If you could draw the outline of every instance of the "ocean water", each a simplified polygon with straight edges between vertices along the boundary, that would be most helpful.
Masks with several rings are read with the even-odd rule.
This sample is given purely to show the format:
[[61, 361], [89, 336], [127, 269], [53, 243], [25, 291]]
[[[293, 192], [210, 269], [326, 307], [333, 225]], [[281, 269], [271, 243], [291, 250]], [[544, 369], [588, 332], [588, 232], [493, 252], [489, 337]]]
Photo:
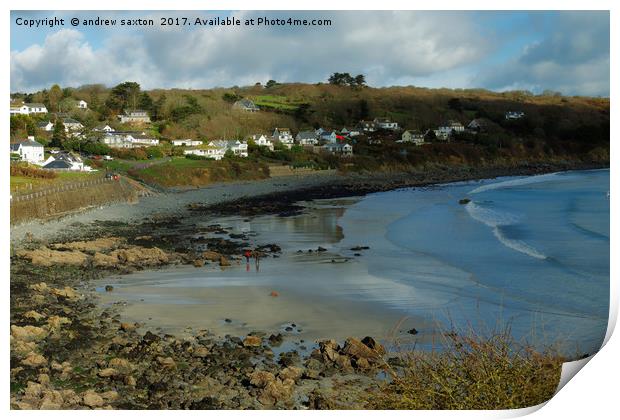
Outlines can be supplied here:
[[[243, 263], [228, 269], [184, 267], [142, 272], [101, 281], [101, 285], [114, 284], [114, 293], [102, 293], [103, 302], [126, 301], [124, 317], [176, 332], [186, 327], [207, 328], [221, 334], [243, 334], [257, 329], [287, 333], [286, 327], [295, 324], [292, 339], [345, 338], [351, 335], [371, 335], [384, 340], [407, 338], [421, 348], [435, 345], [438, 329], [472, 330], [484, 334], [507, 328], [517, 340], [541, 348], [552, 345], [571, 358], [598, 350], [606, 332], [609, 308], [609, 170], [596, 170], [456, 183], [424, 188], [411, 188], [373, 194], [363, 197], [307, 202], [303, 214], [291, 217], [261, 216], [249, 220], [232, 217], [217, 220], [193, 218], [187, 222], [200, 226], [218, 222], [236, 232], [247, 232], [255, 243], [277, 243], [283, 248], [282, 257], [261, 259], [260, 267]], [[406, 331], [415, 327], [420, 333], [412, 337]], [[351, 251], [357, 245], [369, 246], [368, 250]], [[279, 291], [278, 299], [268, 296], [272, 290]], [[458, 203], [461, 197], [472, 200], [464, 205]], [[322, 246], [326, 252], [308, 252]]]
[[[410, 287], [410, 294], [391, 299], [391, 305], [412, 314], [432, 316], [445, 326], [453, 325], [459, 329], [470, 327], [484, 333], [508, 327], [516, 338], [538, 347], [557, 345], [565, 354], [592, 353], [600, 347], [606, 331], [609, 309], [609, 170], [560, 173], [471, 183], [459, 183], [425, 190], [409, 189], [371, 195], [348, 210], [340, 222], [346, 238], [348, 226], [377, 223], [370, 219], [384, 211], [386, 223], [377, 228], [377, 236], [384, 230], [384, 248], [377, 251], [368, 265], [369, 272], [389, 277]], [[472, 200], [464, 206], [458, 200], [466, 197]], [[348, 240], [363, 240], [362, 236]]]

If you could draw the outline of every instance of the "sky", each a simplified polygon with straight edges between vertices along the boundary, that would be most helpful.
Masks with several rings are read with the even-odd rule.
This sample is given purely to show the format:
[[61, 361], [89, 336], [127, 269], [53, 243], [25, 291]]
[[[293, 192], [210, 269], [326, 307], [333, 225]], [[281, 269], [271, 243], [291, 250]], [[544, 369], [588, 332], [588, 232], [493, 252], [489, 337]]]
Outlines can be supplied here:
[[[137, 81], [144, 89], [165, 88], [202, 88], [244, 86], [266, 81], [324, 83], [332, 72], [364, 74], [369, 85], [378, 87], [411, 85], [435, 88], [483, 88], [496, 91], [527, 90], [537, 94], [547, 89], [567, 95], [610, 96], [610, 21], [608, 12], [573, 11], [485, 11], [177, 11], [88, 11], [81, 12], [11, 11], [11, 92], [32, 92], [58, 84], [65, 88], [97, 83], [112, 86], [125, 81]], [[286, 26], [160, 26], [160, 18], [186, 18], [193, 24], [195, 18], [219, 17], [236, 17], [242, 21], [260, 18], [331, 19], [331, 26], [296, 27]], [[99, 27], [71, 26], [70, 18], [85, 19], [106, 18], [118, 20], [115, 27]], [[64, 25], [52, 27], [30, 27], [18, 24], [18, 20], [54, 18], [65, 18]], [[120, 27], [120, 19], [153, 18], [156, 25], [148, 27]]]

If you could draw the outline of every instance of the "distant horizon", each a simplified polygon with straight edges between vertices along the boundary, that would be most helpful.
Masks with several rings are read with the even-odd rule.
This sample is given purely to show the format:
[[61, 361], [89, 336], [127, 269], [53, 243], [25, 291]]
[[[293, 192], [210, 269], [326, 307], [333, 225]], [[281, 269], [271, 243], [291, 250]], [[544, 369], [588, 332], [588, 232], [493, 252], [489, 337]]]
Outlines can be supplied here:
[[[29, 93], [48, 88], [55, 82], [62, 86], [82, 86], [95, 78], [108, 88], [126, 80], [137, 81], [145, 90], [162, 89], [212, 89], [226, 85], [247, 86], [272, 79], [284, 83], [325, 83], [326, 68], [366, 75], [368, 84], [375, 88], [411, 86], [434, 89], [482, 89], [499, 93], [510, 91], [529, 91], [536, 95], [548, 90], [560, 92], [564, 96], [610, 97], [610, 13], [606, 11], [204, 11], [11, 11], [11, 91]], [[326, 20], [329, 26], [195, 26], [191, 20], [233, 17], [242, 21], [264, 17], [271, 19]], [[68, 21], [75, 19], [153, 19], [155, 26], [71, 26]], [[188, 18], [191, 25], [159, 25], [161, 18], [174, 20]], [[66, 20], [62, 25], [49, 21], [54, 18]], [[23, 26], [26, 20], [36, 22], [31, 26]]]

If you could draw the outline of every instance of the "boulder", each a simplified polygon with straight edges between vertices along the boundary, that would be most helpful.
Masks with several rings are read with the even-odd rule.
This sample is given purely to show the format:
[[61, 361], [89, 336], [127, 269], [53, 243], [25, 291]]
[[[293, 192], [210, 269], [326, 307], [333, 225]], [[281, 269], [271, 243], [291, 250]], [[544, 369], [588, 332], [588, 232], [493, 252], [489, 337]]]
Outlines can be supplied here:
[[127, 360], [122, 358], [114, 358], [109, 361], [108, 366], [108, 367], [116, 370], [120, 373], [125, 374], [132, 372], [134, 370], [134, 366]]
[[281, 370], [279, 374], [278, 375], [280, 379], [284, 380], [289, 379], [293, 379], [291, 380], [296, 381], [301, 378], [304, 372], [305, 371], [301, 368], [293, 366], [289, 366]]
[[211, 251], [207, 250], [202, 253], [202, 257], [207, 260], [215, 262], [219, 261], [222, 256], [220, 253], [213, 251]]
[[154, 266], [168, 263], [169, 259], [168, 254], [156, 247], [150, 248], [137, 246], [118, 250], [117, 250], [110, 253], [109, 255], [117, 258], [121, 262], [129, 265], [142, 266]]
[[40, 319], [45, 318], [45, 316], [33, 310], [27, 311], [29, 312], [24, 313], [24, 317], [27, 318], [34, 319], [35, 321], [39, 321]]
[[86, 391], [83, 395], [83, 401], [86, 406], [93, 408], [99, 407], [103, 406], [104, 402], [103, 398], [99, 395], [93, 391]]
[[244, 348], [245, 347], [256, 347], [261, 346], [262, 342], [261, 338], [256, 336], [248, 335], [243, 341]]
[[22, 327], [14, 325], [11, 325], [11, 335], [13, 339], [21, 341], [32, 342], [36, 342], [41, 340], [47, 337], [48, 331], [42, 328], [34, 326], [28, 325]]
[[44, 247], [34, 250], [20, 250], [16, 252], [16, 255], [22, 258], [29, 259], [33, 265], [48, 267], [58, 265], [62, 265], [83, 266], [86, 262], [88, 258], [88, 255], [80, 251], [61, 251], [51, 250], [46, 247]]
[[467, 198], [464, 198], [459, 200], [459, 204], [463, 205], [467, 204], [471, 202], [471, 200]]
[[250, 384], [260, 388], [264, 388], [268, 384], [275, 381], [275, 377], [273, 373], [267, 371], [257, 370], [250, 375]]
[[219, 263], [220, 266], [222, 267], [229, 266], [231, 265], [227, 258], [223, 256], [220, 256]]
[[92, 263], [94, 267], [112, 267], [116, 266], [119, 262], [117, 255], [107, 255], [100, 252], [96, 252], [92, 259]]
[[116, 249], [123, 241], [121, 238], [115, 237], [108, 237], [106, 238], [101, 238], [90, 241], [78, 241], [66, 243], [59, 243], [51, 245], [52, 249], [63, 250], [73, 250], [93, 253], [94, 252], [100, 252], [106, 250]]
[[27, 355], [25, 359], [23, 359], [21, 363], [24, 365], [31, 367], [38, 367], [47, 363], [47, 361], [44, 356], [35, 352], [32, 352]]
[[197, 259], [193, 261], [193, 266], [199, 268], [199, 267], [203, 267], [205, 263], [205, 261], [201, 259]]
[[347, 355], [357, 358], [363, 358], [367, 359], [372, 360], [379, 358], [380, 354], [375, 350], [370, 348], [363, 343], [359, 340], [353, 337], [349, 337], [345, 342], [342, 352]]
[[176, 362], [170, 357], [164, 357], [166, 358], [161, 357], [157, 357], [157, 360], [159, 364], [166, 368], [171, 369], [172, 369], [176, 368]]
[[74, 300], [78, 298], [79, 296], [75, 291], [74, 289], [68, 286], [64, 286], [66, 287], [62, 289], [59, 289], [55, 288], [51, 290], [52, 294], [56, 296], [65, 298], [69, 300]]
[[98, 376], [104, 378], [110, 377], [117, 376], [119, 372], [116, 369], [112, 368], [105, 368], [107, 369], [103, 369], [98, 372]]

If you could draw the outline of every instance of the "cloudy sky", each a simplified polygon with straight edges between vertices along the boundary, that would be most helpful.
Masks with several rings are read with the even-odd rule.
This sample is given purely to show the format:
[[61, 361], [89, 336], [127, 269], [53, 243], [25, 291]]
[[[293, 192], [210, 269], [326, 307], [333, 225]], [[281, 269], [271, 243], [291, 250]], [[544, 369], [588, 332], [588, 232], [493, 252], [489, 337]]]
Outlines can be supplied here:
[[[538, 93], [548, 88], [569, 95], [610, 96], [610, 33], [608, 12], [388, 12], [301, 12], [203, 12], [197, 11], [175, 12], [26, 12], [12, 11], [11, 16], [11, 91], [28, 92], [48, 87], [55, 83], [66, 86], [101, 83], [111, 86], [123, 81], [137, 81], [145, 88], [206, 88], [218, 86], [248, 85], [273, 79], [282, 82], [324, 82], [332, 72], [363, 73], [371, 86], [411, 85], [431, 87], [467, 88], [480, 87], [499, 91], [525, 89]], [[159, 27], [159, 17], [206, 18], [232, 16], [242, 20], [261, 17], [276, 18], [331, 19], [331, 26], [313, 27], [195, 27]], [[73, 17], [94, 19], [98, 16], [117, 20], [116, 27], [98, 28], [73, 27], [69, 22]], [[54, 17], [65, 18], [65, 26], [30, 28], [16, 24], [18, 18], [41, 19]], [[154, 18], [156, 25], [152, 27], [122, 28], [117, 24], [124, 18]]]

